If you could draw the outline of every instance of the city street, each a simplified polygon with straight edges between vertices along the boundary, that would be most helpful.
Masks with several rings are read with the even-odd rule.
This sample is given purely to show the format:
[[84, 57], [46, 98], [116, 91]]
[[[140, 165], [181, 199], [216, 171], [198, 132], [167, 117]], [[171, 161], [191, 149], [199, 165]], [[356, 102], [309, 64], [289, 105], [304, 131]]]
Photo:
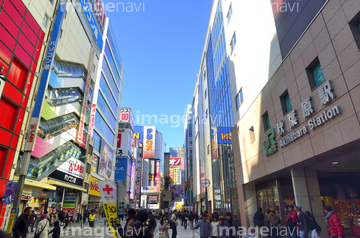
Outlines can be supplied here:
[[[93, 238], [98, 237], [111, 238], [112, 236], [107, 235], [105, 231], [104, 233], [101, 231], [105, 230], [106, 225], [104, 225], [105, 218], [100, 218], [102, 219], [96, 219], [95, 222], [95, 228], [90, 228], [88, 222], [84, 224], [82, 232], [79, 233], [80, 229], [81, 231], [80, 223], [76, 223], [72, 224], [71, 229], [67, 229], [67, 231], [64, 231], [61, 226], [61, 236], [59, 237], [89, 237]], [[178, 225], [177, 230], [177, 238], [196, 238], [200, 237], [199, 232], [199, 230], [192, 230], [188, 227], [186, 230], [180, 225]], [[154, 232], [154, 238], [158, 238], [159, 236], [159, 220], [157, 220], [157, 228]], [[27, 238], [33, 238], [34, 236], [34, 232], [29, 234]], [[126, 221], [124, 220], [120, 223], [124, 226]], [[171, 238], [172, 232], [173, 231], [169, 230], [169, 234]], [[53, 225], [49, 230], [53, 229]], [[51, 235], [48, 236], [51, 237]]]

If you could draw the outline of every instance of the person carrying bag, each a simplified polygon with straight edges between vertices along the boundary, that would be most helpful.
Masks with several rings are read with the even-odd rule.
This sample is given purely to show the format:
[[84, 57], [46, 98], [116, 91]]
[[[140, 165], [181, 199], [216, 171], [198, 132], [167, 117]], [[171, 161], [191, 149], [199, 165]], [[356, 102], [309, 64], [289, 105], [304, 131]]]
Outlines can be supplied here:
[[49, 233], [48, 231], [49, 223], [47, 219], [46, 219], [47, 217], [44, 213], [40, 218], [41, 220], [38, 225], [37, 230], [34, 236], [34, 238], [47, 238]]

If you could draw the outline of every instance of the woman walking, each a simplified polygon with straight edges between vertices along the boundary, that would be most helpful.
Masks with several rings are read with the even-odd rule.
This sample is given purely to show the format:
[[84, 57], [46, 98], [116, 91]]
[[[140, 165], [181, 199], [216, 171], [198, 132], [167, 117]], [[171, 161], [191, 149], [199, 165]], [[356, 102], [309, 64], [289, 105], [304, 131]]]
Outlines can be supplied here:
[[166, 215], [163, 215], [160, 222], [161, 228], [160, 226], [160, 231], [164, 232], [164, 238], [170, 238], [169, 234], [170, 224]]
[[40, 238], [47, 238], [48, 236], [49, 221], [48, 220], [46, 214], [42, 214], [40, 218], [40, 221], [37, 227], [37, 229], [35, 233], [35, 237], [37, 234], [39, 237]]

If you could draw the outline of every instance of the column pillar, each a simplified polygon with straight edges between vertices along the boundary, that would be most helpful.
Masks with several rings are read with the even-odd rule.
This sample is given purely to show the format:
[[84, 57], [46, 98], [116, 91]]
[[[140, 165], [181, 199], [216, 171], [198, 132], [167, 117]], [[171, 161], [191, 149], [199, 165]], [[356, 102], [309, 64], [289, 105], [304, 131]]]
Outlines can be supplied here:
[[320, 236], [322, 238], [328, 237], [326, 224], [324, 218], [323, 204], [322, 203], [321, 196], [318, 179], [316, 171], [306, 169], [306, 176], [308, 184], [309, 196], [310, 202], [312, 209], [312, 213], [314, 216], [318, 224], [322, 229]]
[[245, 227], [253, 226], [253, 217], [255, 213], [257, 210], [257, 206], [256, 191], [255, 184], [248, 184], [244, 185], [244, 202], [246, 214], [246, 225], [244, 224]]
[[301, 205], [304, 212], [307, 211], [311, 211], [311, 206], [310, 202], [309, 197], [307, 182], [305, 172], [303, 168], [298, 168], [294, 169], [295, 168], [291, 169], [291, 174], [293, 189], [294, 193], [295, 203]]

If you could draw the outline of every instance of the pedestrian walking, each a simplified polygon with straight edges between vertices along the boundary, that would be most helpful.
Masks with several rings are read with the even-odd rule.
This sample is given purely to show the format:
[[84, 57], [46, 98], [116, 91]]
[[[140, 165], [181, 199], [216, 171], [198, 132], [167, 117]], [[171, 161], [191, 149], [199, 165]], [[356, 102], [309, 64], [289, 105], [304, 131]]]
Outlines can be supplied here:
[[31, 232], [34, 232], [33, 228], [35, 223], [35, 221], [37, 217], [36, 213], [34, 212], [36, 211], [32, 211], [32, 213], [29, 218], [29, 224], [31, 228]]
[[154, 238], [154, 231], [156, 227], [157, 226], [156, 221], [151, 211], [147, 214], [149, 214], [149, 216], [148, 220], [150, 232], [151, 238]]
[[213, 221], [211, 223], [212, 231], [212, 235], [211, 233], [212, 238], [217, 238], [218, 236], [218, 230], [217, 228], [219, 223], [218, 218], [218, 216], [214, 216], [213, 219]]
[[195, 225], [197, 225], [199, 221], [199, 216], [197, 210], [194, 215], [195, 215], [195, 220], [194, 218], [195, 222]]
[[289, 212], [289, 208], [288, 210], [289, 206], [290, 205], [285, 205], [284, 208], [285, 217], [287, 217], [287, 216]]
[[[255, 226], [257, 227], [257, 231], [261, 230], [261, 227], [265, 226], [265, 221], [264, 223], [265, 219], [264, 214], [262, 212], [262, 208], [260, 207], [258, 207], [258, 209], [254, 215], [253, 219], [254, 221]], [[259, 237], [263, 237], [263, 235], [259, 233]]]
[[213, 220], [215, 216], [216, 217], [217, 217], [218, 220], [219, 218], [219, 213], [215, 210], [217, 209], [214, 209], [212, 215], [211, 216]]
[[309, 228], [311, 238], [320, 238], [319, 234], [320, 234], [322, 229], [321, 228], [316, 221], [314, 216], [308, 211], [306, 211], [305, 214], [308, 218], [308, 230]]
[[182, 215], [182, 225], [185, 229], [186, 231], [187, 227], [187, 217], [188, 215], [186, 211], [184, 211]]
[[69, 213], [67, 212], [64, 218], [64, 224], [65, 224], [63, 228], [64, 231], [68, 226], [70, 219]]
[[194, 225], [193, 223], [194, 221], [194, 215], [192, 211], [190, 211], [189, 218], [190, 227], [191, 229]]
[[212, 227], [210, 223], [207, 219], [207, 217], [206, 215], [202, 215], [201, 219], [198, 224], [194, 227], [191, 229], [196, 229], [200, 228], [200, 238], [207, 238], [211, 237], [212, 233]]
[[28, 234], [29, 221], [28, 223], [29, 218], [32, 213], [32, 211], [31, 207], [26, 207], [24, 211], [17, 219], [13, 227], [13, 234], [15, 238], [26, 238]]
[[300, 238], [308, 238], [309, 229], [308, 228], [308, 219], [304, 212], [302, 210], [302, 206], [298, 204], [295, 207], [295, 209], [297, 213], [298, 218], [297, 221], [297, 225], [299, 229], [301, 232]]
[[219, 223], [217, 227], [217, 234], [218, 238], [226, 238], [226, 232], [224, 231], [225, 225], [225, 218], [222, 216], [220, 216], [219, 219]]
[[274, 213], [276, 212], [269, 210], [271, 209], [267, 209], [268, 219], [270, 223], [270, 233], [272, 238], [277, 238], [279, 233], [278, 232], [279, 217]]
[[175, 211], [171, 214], [170, 221], [170, 228], [172, 231], [172, 238], [176, 238], [177, 234], [177, 224], [178, 226], [177, 217], [177, 210], [173, 210]]
[[136, 220], [132, 223], [132, 227], [134, 231], [133, 233], [133, 237], [136, 238], [151, 238], [150, 230], [149, 225], [147, 222], [149, 217], [149, 213], [145, 210], [140, 210], [136, 215]]
[[325, 214], [326, 214], [325, 218], [327, 226], [329, 229], [330, 235], [334, 238], [341, 238], [345, 236], [344, 229], [341, 223], [341, 221], [339, 217], [333, 210], [330, 206], [325, 206], [324, 209]]
[[54, 223], [54, 228], [50, 231], [48, 235], [50, 235], [52, 232], [52, 238], [60, 238], [60, 236], [61, 230], [60, 225], [58, 220], [57, 219]]
[[95, 215], [93, 211], [92, 211], [88, 218], [89, 222], [89, 226], [92, 227], [94, 227]]
[[34, 238], [47, 238], [48, 236], [49, 220], [48, 222], [47, 216], [46, 214], [42, 214], [40, 218], [40, 221], [38, 225], [35, 233]]
[[294, 207], [293, 205], [289, 205], [288, 210], [288, 214], [286, 219], [287, 229], [287, 237], [290, 238], [297, 238], [297, 233], [296, 229], [297, 225], [297, 213], [294, 209]]
[[135, 209], [131, 208], [127, 210], [126, 209], [127, 215], [127, 220], [125, 225], [123, 229], [120, 225], [118, 231], [121, 237], [126, 238], [132, 238], [133, 236], [132, 224], [135, 220], [136, 213]]
[[164, 232], [164, 238], [170, 238], [169, 234], [170, 224], [169, 220], [166, 215], [162, 215], [161, 217], [160, 224], [161, 225], [160, 230], [162, 232]]
[[237, 220], [233, 220], [232, 215], [230, 212], [227, 212], [226, 215], [225, 227], [227, 227], [228, 228], [230, 232], [229, 231], [229, 236], [226, 237], [228, 238], [236, 238], [237, 236], [237, 231], [239, 227]]
[[89, 215], [88, 210], [85, 210], [83, 214], [83, 222], [85, 225], [87, 218], [88, 220]]

